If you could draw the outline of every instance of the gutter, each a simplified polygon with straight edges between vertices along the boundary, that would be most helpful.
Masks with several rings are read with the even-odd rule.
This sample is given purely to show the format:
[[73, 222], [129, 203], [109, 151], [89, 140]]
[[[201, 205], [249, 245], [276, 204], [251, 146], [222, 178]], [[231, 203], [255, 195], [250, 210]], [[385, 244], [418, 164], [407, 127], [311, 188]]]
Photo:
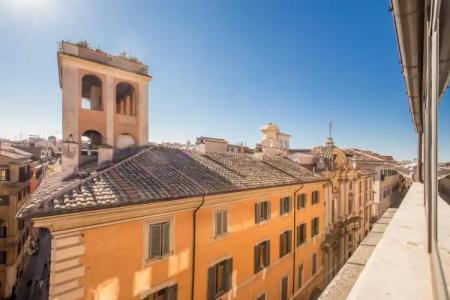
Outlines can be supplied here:
[[298, 192], [304, 187], [304, 186], [303, 182], [300, 187], [294, 192], [293, 207], [294, 211], [293, 226], [293, 238], [294, 242], [293, 243], [293, 277], [292, 294], [295, 295], [295, 286], [296, 257], [296, 253], [297, 247], [295, 241], [296, 243], [296, 210], [297, 212], [296, 200]]
[[205, 201], [205, 194], [202, 195], [202, 200], [198, 207], [193, 211], [193, 240], [192, 263], [191, 284], [191, 300], [194, 300], [194, 296], [195, 278], [195, 270], [196, 250], [196, 227], [197, 213], [200, 208], [204, 205]]

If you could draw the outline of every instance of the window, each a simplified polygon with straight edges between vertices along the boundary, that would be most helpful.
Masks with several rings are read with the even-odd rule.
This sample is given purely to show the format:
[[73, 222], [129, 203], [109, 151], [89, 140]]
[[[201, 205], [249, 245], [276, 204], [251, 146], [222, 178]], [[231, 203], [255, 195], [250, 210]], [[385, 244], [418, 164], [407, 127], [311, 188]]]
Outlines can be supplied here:
[[177, 298], [177, 284], [170, 286], [162, 289], [144, 298], [143, 300], [176, 300]]
[[24, 220], [22, 219], [20, 220], [18, 220], [18, 230], [22, 230], [24, 228], [25, 224]]
[[255, 274], [266, 267], [269, 266], [270, 262], [270, 242], [271, 241], [267, 240], [255, 246], [254, 251], [254, 272]]
[[319, 202], [319, 200], [320, 196], [319, 191], [313, 191], [312, 194], [312, 204], [315, 205], [313, 204], [318, 204]]
[[291, 251], [292, 242], [291, 241], [292, 232], [289, 230], [287, 231], [286, 231], [280, 235], [280, 258], [282, 257]]
[[266, 294], [265, 293], [261, 295], [256, 298], [256, 300], [266, 300]]
[[228, 231], [228, 211], [226, 210], [215, 211], [215, 237], [226, 234]]
[[353, 211], [353, 201], [351, 197], [349, 197], [348, 202], [348, 212], [350, 215]]
[[207, 300], [213, 300], [229, 291], [231, 289], [232, 285], [231, 279], [232, 275], [232, 258], [221, 261], [208, 269], [208, 295]]
[[352, 185], [353, 187], [352, 181], [349, 181], [349, 190], [352, 190]]
[[270, 202], [266, 201], [262, 202], [260, 202], [255, 204], [255, 223], [259, 223], [261, 222], [269, 219], [271, 214], [271, 207]]
[[317, 271], [317, 255], [315, 254], [313, 254], [312, 259], [312, 275], [315, 275]]
[[304, 193], [297, 195], [297, 208], [298, 210], [303, 209], [306, 207], [306, 194]]
[[315, 217], [317, 218], [312, 219], [311, 224], [311, 237], [313, 237], [319, 234], [319, 217]]
[[18, 196], [18, 201], [21, 201], [22, 199], [22, 192], [20, 191], [19, 190], [18, 194], [17, 198]]
[[292, 207], [291, 198], [291, 197], [284, 197], [280, 199], [280, 215], [283, 215], [288, 213], [291, 212]]
[[282, 278], [281, 283], [281, 288], [280, 299], [283, 300], [288, 300], [288, 277], [286, 276]]
[[162, 222], [164, 223], [153, 224], [149, 225], [149, 240], [150, 242], [148, 255], [149, 259], [158, 258], [170, 254], [170, 222]]
[[301, 288], [303, 285], [304, 269], [304, 265], [302, 264], [301, 263], [298, 267], [297, 282], [298, 288]]
[[8, 169], [0, 169], [0, 181], [9, 181], [10, 179], [10, 170]]
[[0, 264], [6, 264], [7, 260], [7, 252], [5, 251], [0, 251]]
[[297, 246], [299, 246], [306, 242], [306, 223], [303, 223], [297, 226]]
[[7, 227], [5, 226], [1, 226], [0, 229], [0, 238], [6, 238], [7, 236]]
[[10, 205], [9, 204], [9, 195], [0, 195], [0, 206]]

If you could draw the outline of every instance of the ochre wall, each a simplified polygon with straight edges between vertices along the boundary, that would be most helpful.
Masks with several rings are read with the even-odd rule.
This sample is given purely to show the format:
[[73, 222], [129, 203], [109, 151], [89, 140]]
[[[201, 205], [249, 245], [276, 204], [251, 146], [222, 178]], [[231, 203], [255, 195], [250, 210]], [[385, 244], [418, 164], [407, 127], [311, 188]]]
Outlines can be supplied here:
[[[207, 271], [209, 267], [225, 258], [233, 257], [233, 287], [229, 294], [237, 299], [252, 299], [265, 292], [269, 299], [278, 299], [280, 295], [281, 277], [288, 276], [289, 280], [288, 294], [292, 297], [293, 271], [293, 251], [281, 258], [279, 254], [280, 234], [286, 230], [293, 230], [294, 224], [293, 211], [286, 215], [279, 216], [280, 197], [291, 196], [293, 200], [293, 209], [295, 209], [294, 193], [301, 185], [210, 196], [206, 197], [206, 202], [197, 215], [197, 229], [195, 285], [194, 299], [206, 299], [207, 291]], [[192, 239], [192, 210], [186, 210], [181, 212], [85, 229], [81, 231], [85, 250], [81, 257], [81, 262], [85, 267], [85, 274], [80, 278], [86, 299], [97, 299], [101, 293], [109, 299], [113, 299], [108, 293], [119, 294], [119, 299], [136, 299], [167, 285], [178, 284], [178, 299], [190, 299], [191, 285]], [[307, 297], [313, 288], [308, 283], [313, 279], [315, 285], [321, 280], [323, 263], [320, 247], [324, 225], [324, 182], [307, 184], [302, 187], [301, 193], [307, 193], [307, 208], [296, 212], [296, 225], [307, 222], [307, 242], [296, 249], [295, 269], [300, 263], [304, 263], [304, 287], [297, 293], [298, 299]], [[145, 262], [145, 249], [147, 241], [145, 229], [148, 222], [158, 222], [170, 219], [173, 225], [173, 255], [151, 262]], [[254, 275], [254, 246], [265, 239], [271, 239], [270, 258], [270, 266]], [[215, 209], [227, 208], [229, 212], [229, 234], [216, 240], [213, 234]], [[271, 200], [271, 217], [265, 224], [255, 224], [255, 203], [264, 200]], [[311, 218], [320, 217], [320, 234], [311, 240]], [[311, 206], [311, 193], [315, 190], [320, 190], [320, 201], [318, 205]], [[317, 274], [313, 277], [311, 273], [313, 253], [317, 253]], [[295, 230], [293, 233], [292, 246], [296, 248]]]

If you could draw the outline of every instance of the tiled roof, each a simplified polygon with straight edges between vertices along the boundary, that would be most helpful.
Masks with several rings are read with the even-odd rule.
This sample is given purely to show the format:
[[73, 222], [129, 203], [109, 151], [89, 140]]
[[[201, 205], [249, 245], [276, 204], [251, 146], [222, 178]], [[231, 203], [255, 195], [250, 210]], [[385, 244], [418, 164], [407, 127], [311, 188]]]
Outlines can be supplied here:
[[30, 153], [26, 152], [22, 150], [7, 144], [0, 144], [0, 155], [5, 156], [12, 159], [28, 159], [33, 155]]
[[259, 160], [248, 154], [242, 153], [205, 153], [157, 146], [153, 146], [102, 171], [87, 170], [91, 175], [85, 179], [75, 178], [63, 181], [60, 172], [47, 177], [30, 199], [18, 212], [17, 217], [22, 218], [68, 213], [86, 210], [100, 209], [133, 204], [220, 193], [325, 180], [322, 176], [316, 174], [285, 158], [278, 157], [266, 158]]
[[368, 161], [379, 162], [383, 162], [385, 161], [382, 157], [382, 156], [376, 153], [370, 151], [366, 151], [358, 149], [345, 149], [346, 154], [351, 155], [352, 157], [358, 161]]

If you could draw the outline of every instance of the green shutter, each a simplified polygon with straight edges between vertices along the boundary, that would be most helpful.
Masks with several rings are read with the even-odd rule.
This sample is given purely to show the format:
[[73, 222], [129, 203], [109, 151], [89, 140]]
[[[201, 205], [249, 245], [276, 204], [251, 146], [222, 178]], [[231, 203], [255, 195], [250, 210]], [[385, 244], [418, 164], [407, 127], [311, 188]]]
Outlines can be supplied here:
[[220, 212], [216, 212], [216, 225], [215, 232], [216, 230], [215, 234], [216, 236], [221, 234], [222, 232], [221, 233], [222, 227], [222, 213]]
[[170, 223], [167, 222], [162, 224], [162, 255], [169, 254], [170, 250]]
[[255, 203], [255, 223], [259, 223], [260, 221], [258, 210], [259, 203]]
[[255, 274], [259, 271], [260, 267], [259, 264], [260, 258], [259, 260], [260, 254], [260, 249], [259, 244], [254, 247], [254, 272]]
[[279, 247], [280, 259], [283, 255], [283, 234], [280, 235]]
[[280, 215], [283, 215], [284, 214], [283, 203], [283, 198], [280, 198]]
[[157, 224], [158, 225], [150, 225], [150, 250], [149, 257], [151, 258], [161, 256], [161, 225]]
[[292, 248], [292, 233], [293, 232], [289, 231], [287, 233], [287, 252], [290, 252]]
[[222, 229], [222, 233], [227, 233], [228, 231], [228, 224], [227, 219], [228, 215], [227, 211], [222, 211], [222, 223], [223, 227]]
[[167, 294], [165, 299], [168, 300], [177, 300], [177, 284], [176, 284], [167, 288]]
[[225, 269], [226, 268], [225, 274], [226, 276], [226, 283], [225, 287], [226, 291], [229, 291], [232, 287], [232, 277], [233, 263], [233, 259], [231, 258], [226, 261]]
[[207, 293], [207, 300], [213, 300], [215, 299], [216, 281], [216, 264], [208, 269], [208, 274]]
[[267, 201], [267, 214], [269, 220], [271, 217], [271, 202], [269, 201]]
[[266, 250], [264, 254], [264, 258], [265, 266], [269, 266], [270, 264], [270, 240], [269, 240], [265, 242], [266, 244]]

